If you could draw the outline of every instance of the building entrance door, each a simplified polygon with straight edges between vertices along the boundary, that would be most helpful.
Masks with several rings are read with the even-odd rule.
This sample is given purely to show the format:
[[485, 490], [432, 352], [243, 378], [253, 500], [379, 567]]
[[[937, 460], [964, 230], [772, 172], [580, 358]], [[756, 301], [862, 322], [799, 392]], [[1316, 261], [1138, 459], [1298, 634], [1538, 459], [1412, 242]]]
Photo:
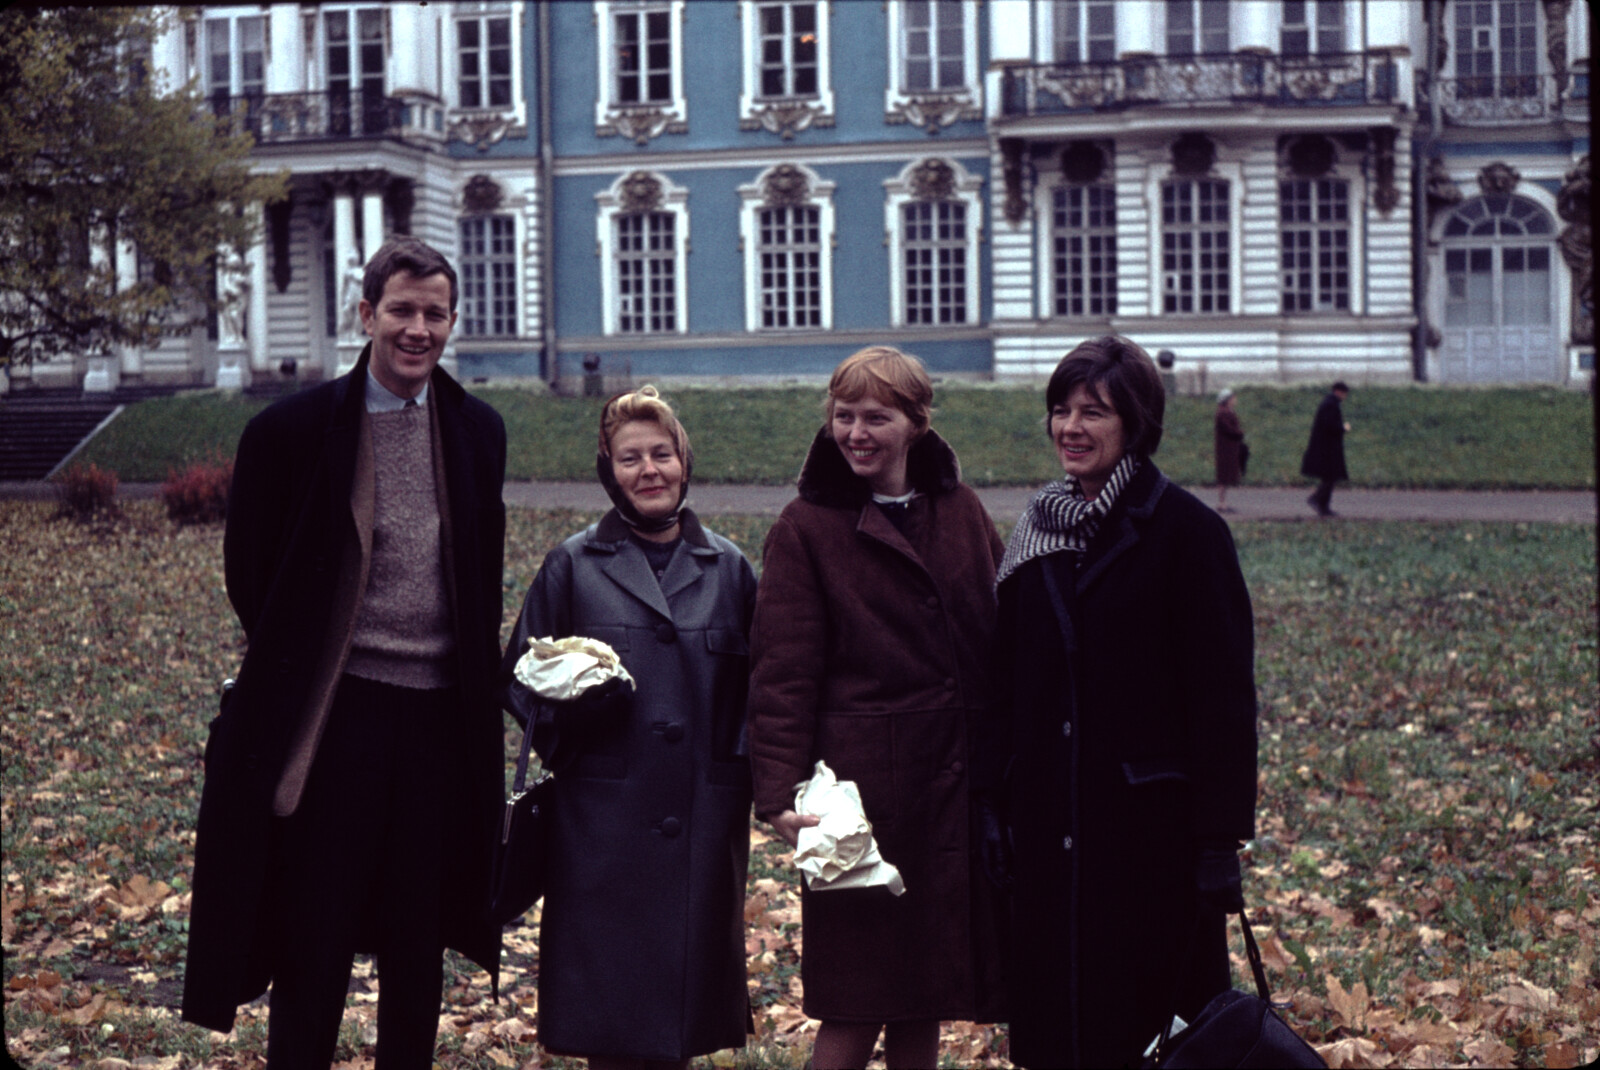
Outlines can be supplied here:
[[1555, 308], [1555, 254], [1554, 225], [1548, 214], [1531, 201], [1504, 193], [1489, 194], [1464, 203], [1447, 223], [1444, 233], [1445, 306], [1441, 367], [1442, 379], [1453, 382], [1559, 382], [1561, 377]]

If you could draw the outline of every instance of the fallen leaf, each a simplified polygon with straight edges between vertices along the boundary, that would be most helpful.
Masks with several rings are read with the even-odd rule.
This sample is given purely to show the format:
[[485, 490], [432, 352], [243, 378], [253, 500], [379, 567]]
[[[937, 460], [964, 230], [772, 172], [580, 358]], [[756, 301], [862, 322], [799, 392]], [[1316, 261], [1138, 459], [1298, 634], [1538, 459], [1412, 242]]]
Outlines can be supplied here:
[[1329, 1004], [1344, 1026], [1354, 1032], [1362, 1032], [1365, 1028], [1365, 1018], [1370, 999], [1365, 981], [1357, 981], [1348, 993], [1334, 975], [1328, 973], [1325, 977]]

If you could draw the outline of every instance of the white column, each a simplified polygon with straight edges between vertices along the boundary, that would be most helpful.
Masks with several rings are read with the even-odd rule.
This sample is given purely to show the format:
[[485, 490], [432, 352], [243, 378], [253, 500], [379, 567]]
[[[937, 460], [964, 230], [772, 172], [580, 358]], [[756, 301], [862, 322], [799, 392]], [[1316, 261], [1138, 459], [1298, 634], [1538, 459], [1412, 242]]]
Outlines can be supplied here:
[[184, 19], [175, 13], [165, 20], [165, 29], [152, 41], [152, 68], [156, 75], [157, 88], [165, 92], [171, 92], [182, 86], [188, 80], [184, 51]]
[[[1413, 0], [1368, 0], [1366, 7], [1366, 47], [1377, 49], [1404, 49], [1410, 52], [1409, 30]], [[1425, 50], [1419, 47], [1417, 51], [1419, 55]]]
[[347, 189], [342, 189], [333, 194], [333, 250], [334, 270], [339, 274], [334, 283], [334, 292], [339, 303], [339, 353], [338, 374], [342, 375], [354, 367], [363, 343], [360, 314], [357, 310], [361, 299], [361, 269], [366, 263], [356, 242], [356, 196]]
[[1120, 57], [1144, 57], [1156, 54], [1163, 49], [1158, 49], [1157, 42], [1163, 38], [1159, 31], [1164, 25], [1164, 12], [1157, 0], [1121, 0], [1114, 9], [1117, 20], [1117, 37]]
[[404, 3], [391, 6], [387, 9], [391, 27], [392, 41], [388, 90], [391, 95], [401, 96], [423, 92], [423, 78], [425, 41], [434, 37], [422, 32], [424, 18], [431, 17], [431, 12], [414, 3]]
[[367, 189], [362, 193], [362, 238], [363, 264], [371, 258], [382, 244], [385, 236], [382, 191], [375, 189]]
[[305, 47], [302, 38], [299, 4], [275, 3], [269, 7], [269, 24], [268, 29], [271, 59], [266, 72], [267, 85], [266, 90], [269, 94], [306, 92]]
[[[119, 291], [137, 286], [138, 264], [136, 247], [129, 241], [122, 240], [117, 243], [115, 255], [117, 284]], [[118, 351], [120, 378], [124, 376], [137, 376], [143, 373], [143, 351], [135, 346], [122, 346]]]
[[1281, 7], [1275, 0], [1235, 0], [1233, 7], [1234, 50], [1239, 51], [1270, 53], [1276, 51], [1275, 47]]
[[989, 7], [990, 33], [990, 63], [1029, 62], [1033, 59], [1031, 33], [1033, 3], [1029, 0], [991, 0]]
[[263, 372], [269, 369], [270, 352], [267, 301], [267, 238], [264, 227], [263, 212], [259, 204], [251, 207], [250, 215], [258, 240], [249, 248], [246, 260], [248, 287], [245, 313], [247, 317], [249, 362], [252, 372]]

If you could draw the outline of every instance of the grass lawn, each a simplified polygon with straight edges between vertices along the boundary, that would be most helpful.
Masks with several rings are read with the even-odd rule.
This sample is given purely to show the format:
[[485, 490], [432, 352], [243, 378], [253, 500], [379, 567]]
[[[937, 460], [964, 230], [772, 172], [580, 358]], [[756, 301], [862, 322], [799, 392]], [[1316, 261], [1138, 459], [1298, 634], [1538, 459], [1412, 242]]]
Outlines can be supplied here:
[[[1593, 403], [1584, 393], [1551, 389], [1375, 387], [1355, 390], [1343, 407], [1352, 429], [1346, 441], [1352, 486], [1431, 488], [1590, 488], [1595, 485]], [[734, 390], [686, 389], [670, 393], [696, 446], [696, 478], [708, 482], [790, 483], [821, 420], [821, 388]], [[244, 424], [263, 403], [208, 392], [142, 402], [129, 408], [83, 450], [78, 460], [114, 470], [124, 481], [159, 481], [190, 460], [231, 455]], [[979, 485], [1034, 485], [1060, 475], [1042, 432], [1043, 392], [1035, 387], [940, 386], [934, 425], [957, 448], [967, 481]], [[510, 441], [508, 478], [515, 480], [592, 480], [600, 401], [492, 387], [478, 392], [505, 416]], [[1247, 485], [1299, 485], [1299, 464], [1321, 389], [1245, 387], [1236, 403], [1253, 453]], [[1180, 485], [1212, 482], [1212, 399], [1179, 397], [1170, 401], [1158, 463]]]
[[[1600, 777], [1593, 526], [1240, 523], [1235, 530], [1257, 617], [1261, 781], [1258, 838], [1251, 844], [1245, 891], [1285, 1016], [1337, 1066], [1574, 1066], [1595, 1059], [1600, 1002], [1600, 856], [1595, 849]], [[257, 1067], [264, 1050], [264, 1006], [247, 1007], [235, 1032], [224, 1038], [177, 1021], [202, 749], [218, 682], [236, 668], [242, 642], [223, 593], [220, 528], [174, 528], [154, 503], [129, 503], [122, 521], [91, 528], [51, 519], [49, 504], [1, 502], [0, 646], [0, 732], [5, 1033], [11, 1055], [30, 1067], [149, 1057], [159, 1067]], [[813, 1030], [797, 1007], [796, 894], [786, 850], [755, 828], [747, 922], [750, 977], [760, 1039], [718, 1066], [802, 1066]], [[534, 927], [507, 932], [503, 1000], [490, 1004], [484, 974], [451, 964], [438, 1060], [446, 1068], [521, 1067], [542, 1056], [535, 1035]], [[543, 553], [593, 515], [513, 510], [504, 590], [507, 628]], [[376, 982], [366, 972], [346, 1014], [338, 1058], [370, 1067]], [[1003, 1031], [950, 1024], [942, 1037], [945, 1065], [999, 1065]], [[718, 517], [707, 523], [756, 554], [771, 519]]]

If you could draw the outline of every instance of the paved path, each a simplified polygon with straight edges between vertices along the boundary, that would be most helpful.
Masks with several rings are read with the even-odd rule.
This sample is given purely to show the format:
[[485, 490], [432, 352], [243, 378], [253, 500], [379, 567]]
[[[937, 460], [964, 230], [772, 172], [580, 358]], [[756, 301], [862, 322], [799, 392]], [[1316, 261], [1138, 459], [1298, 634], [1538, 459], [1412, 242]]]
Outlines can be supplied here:
[[[1594, 491], [1489, 491], [1369, 490], [1338, 488], [1332, 505], [1343, 519], [1458, 521], [1462, 520], [1594, 523], [1597, 518], [1597, 499]], [[776, 516], [794, 495], [793, 487], [695, 483], [690, 497], [695, 510], [703, 515], [732, 514]], [[504, 500], [513, 507], [567, 508], [598, 511], [610, 505], [602, 489], [594, 482], [514, 482], [505, 484]], [[1308, 487], [1238, 487], [1229, 492], [1233, 520], [1314, 520], [1306, 499]], [[1035, 487], [993, 487], [977, 489], [989, 510], [998, 520], [1013, 521], [1020, 515]], [[0, 483], [0, 499], [51, 499], [55, 490], [48, 482]], [[158, 483], [122, 484], [120, 495], [130, 499], [155, 498], [160, 492]], [[1192, 488], [1205, 503], [1216, 504], [1216, 488]]]

